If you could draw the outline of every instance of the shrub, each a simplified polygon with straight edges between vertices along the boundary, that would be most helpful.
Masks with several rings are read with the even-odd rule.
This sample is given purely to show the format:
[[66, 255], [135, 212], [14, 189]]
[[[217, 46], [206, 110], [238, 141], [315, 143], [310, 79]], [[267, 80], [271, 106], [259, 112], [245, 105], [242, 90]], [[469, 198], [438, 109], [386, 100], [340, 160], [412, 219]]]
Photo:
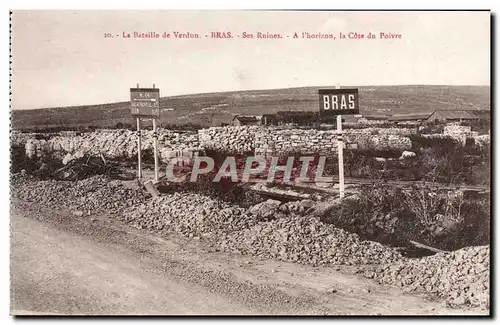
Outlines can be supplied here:
[[356, 197], [347, 198], [331, 209], [321, 217], [322, 221], [358, 234], [363, 238], [389, 244], [400, 245], [412, 240], [442, 249], [453, 250], [472, 245], [487, 245], [490, 241], [490, 197], [473, 197], [465, 198], [462, 192], [446, 191], [439, 191], [426, 187], [412, 187], [404, 190], [396, 187], [389, 187], [379, 184], [375, 186], [364, 186]]
[[394, 187], [387, 187], [379, 184], [376, 186], [366, 186], [361, 188], [360, 192], [356, 197], [348, 198], [342, 201], [339, 206], [334, 208], [327, 214], [321, 217], [322, 221], [326, 223], [332, 224], [358, 234], [366, 239], [387, 243], [395, 240], [394, 235], [394, 226], [398, 217], [404, 213], [403, 200], [404, 196], [401, 189]]
[[10, 150], [10, 172], [11, 174], [19, 172], [23, 169], [30, 173], [34, 171], [39, 167], [34, 159], [29, 158], [26, 154], [24, 146], [12, 146]]
[[416, 135], [412, 135], [411, 138], [413, 146], [412, 150], [416, 152], [419, 160], [422, 179], [427, 181], [460, 184], [489, 184], [489, 177], [486, 176], [489, 174], [490, 149], [488, 145], [482, 148], [471, 146], [463, 146], [456, 140], [449, 138], [426, 138]]

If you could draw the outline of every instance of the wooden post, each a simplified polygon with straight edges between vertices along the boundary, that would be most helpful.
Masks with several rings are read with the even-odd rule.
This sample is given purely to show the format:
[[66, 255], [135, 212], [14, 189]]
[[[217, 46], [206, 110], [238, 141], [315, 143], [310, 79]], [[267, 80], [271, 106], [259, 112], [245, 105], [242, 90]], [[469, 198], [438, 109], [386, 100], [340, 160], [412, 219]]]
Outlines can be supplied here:
[[[159, 181], [159, 172], [158, 151], [158, 140], [157, 127], [157, 123], [156, 118], [153, 118], [153, 138], [154, 156], [154, 160], [155, 168], [154, 166], [155, 172], [154, 177], [155, 183]], [[155, 83], [153, 83], [152, 88], [154, 89], [156, 88]], [[158, 103], [157, 102], [159, 108], [159, 101]]]
[[142, 171], [141, 152], [142, 147], [141, 142], [141, 137], [140, 122], [140, 118], [138, 117], [136, 118], [137, 122], [137, 129], [138, 139], [137, 143], [138, 147], [138, 178], [141, 179], [142, 177]]
[[[342, 122], [342, 115], [337, 115], [337, 143], [338, 155], [339, 177], [339, 190], [340, 198], [343, 199], [344, 197], [345, 188], [344, 181], [344, 175], [343, 152], [343, 145]], [[340, 89], [340, 85], [336, 85], [336, 89]]]
[[154, 152], [155, 176], [154, 175], [155, 182], [158, 182], [159, 180], [159, 172], [158, 153], [158, 142], [157, 125], [155, 117], [153, 120], [153, 134], [154, 140], [153, 144], [154, 148]]

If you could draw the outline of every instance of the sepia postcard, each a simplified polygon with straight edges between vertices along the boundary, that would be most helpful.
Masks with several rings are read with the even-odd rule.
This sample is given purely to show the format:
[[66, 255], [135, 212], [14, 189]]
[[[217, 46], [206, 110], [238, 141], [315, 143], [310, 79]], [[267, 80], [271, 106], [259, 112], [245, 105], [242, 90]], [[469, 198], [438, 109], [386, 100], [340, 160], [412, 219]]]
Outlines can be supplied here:
[[232, 315], [387, 316], [490, 315], [491, 167], [491, 11], [471, 11], [185, 10], [15, 10], [10, 13], [11, 58], [10, 197], [10, 314], [15, 316], [54, 315]]

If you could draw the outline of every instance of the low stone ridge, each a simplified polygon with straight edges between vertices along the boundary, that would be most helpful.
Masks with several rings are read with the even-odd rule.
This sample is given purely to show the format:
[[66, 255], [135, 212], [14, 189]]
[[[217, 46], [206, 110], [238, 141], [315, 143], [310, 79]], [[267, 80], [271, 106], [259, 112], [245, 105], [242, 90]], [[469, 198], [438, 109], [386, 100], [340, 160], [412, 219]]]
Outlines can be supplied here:
[[[59, 134], [48, 139], [41, 139], [31, 138], [24, 136], [16, 137], [16, 143], [20, 143], [25, 140], [26, 155], [31, 158], [42, 158], [48, 156], [67, 161], [71, 160], [71, 157], [80, 157], [86, 154], [93, 155], [102, 155], [107, 158], [112, 159], [134, 159], [137, 155], [137, 132], [126, 130], [100, 130], [93, 132], [88, 132], [76, 135]], [[164, 129], [158, 129], [158, 136], [159, 158], [165, 162], [180, 152], [191, 152], [199, 150], [198, 136], [193, 133], [179, 133]], [[142, 152], [153, 151], [153, 132], [149, 130], [142, 131]]]
[[442, 253], [417, 259], [403, 259], [395, 263], [377, 266], [376, 268], [361, 271], [367, 277], [372, 278], [381, 283], [397, 285], [408, 292], [429, 293], [445, 300], [451, 306], [469, 305], [486, 309], [489, 308], [490, 272], [490, 246], [479, 246], [477, 247], [468, 247], [448, 253]]
[[307, 199], [283, 204], [275, 200], [269, 200], [247, 209], [198, 193], [177, 193], [165, 195], [153, 199], [137, 183], [121, 181], [111, 181], [101, 175], [78, 181], [41, 181], [29, 176], [14, 174], [11, 179], [11, 197], [46, 205], [50, 207], [68, 209], [72, 212], [67, 216], [78, 218], [104, 212], [139, 228], [161, 231], [173, 231], [187, 237], [204, 240], [211, 250], [232, 252], [313, 265], [357, 265], [362, 274], [379, 282], [399, 286], [410, 292], [426, 293], [447, 301], [450, 306], [468, 305], [489, 308], [490, 246], [470, 247], [447, 253], [416, 259], [402, 257], [398, 250], [376, 242], [361, 240], [359, 236], [329, 224], [325, 224], [312, 214], [316, 202]]

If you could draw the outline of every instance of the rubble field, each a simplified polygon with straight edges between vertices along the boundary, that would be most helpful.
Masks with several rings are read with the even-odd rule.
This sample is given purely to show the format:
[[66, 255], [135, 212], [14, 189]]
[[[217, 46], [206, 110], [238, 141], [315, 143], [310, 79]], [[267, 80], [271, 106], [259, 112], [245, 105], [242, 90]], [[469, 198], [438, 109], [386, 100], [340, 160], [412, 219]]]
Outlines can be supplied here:
[[107, 214], [136, 227], [156, 231], [171, 231], [193, 239], [204, 241], [209, 250], [230, 252], [313, 265], [350, 265], [357, 266], [361, 274], [378, 282], [398, 286], [409, 292], [424, 293], [434, 298], [444, 300], [451, 306], [470, 306], [489, 309], [489, 246], [468, 247], [448, 253], [441, 253], [431, 256], [415, 259], [403, 257], [397, 249], [375, 242], [361, 239], [358, 235], [322, 222], [313, 213], [318, 202], [308, 199], [284, 203], [273, 200], [268, 200], [248, 208], [230, 204], [222, 200], [195, 192], [179, 192], [163, 195], [154, 199], [135, 181], [112, 180], [105, 176], [99, 175], [76, 181], [41, 180], [23, 173], [16, 173], [11, 176], [11, 194], [14, 198], [56, 208], [65, 208], [72, 211], [70, 217], [81, 217], [85, 215]]

